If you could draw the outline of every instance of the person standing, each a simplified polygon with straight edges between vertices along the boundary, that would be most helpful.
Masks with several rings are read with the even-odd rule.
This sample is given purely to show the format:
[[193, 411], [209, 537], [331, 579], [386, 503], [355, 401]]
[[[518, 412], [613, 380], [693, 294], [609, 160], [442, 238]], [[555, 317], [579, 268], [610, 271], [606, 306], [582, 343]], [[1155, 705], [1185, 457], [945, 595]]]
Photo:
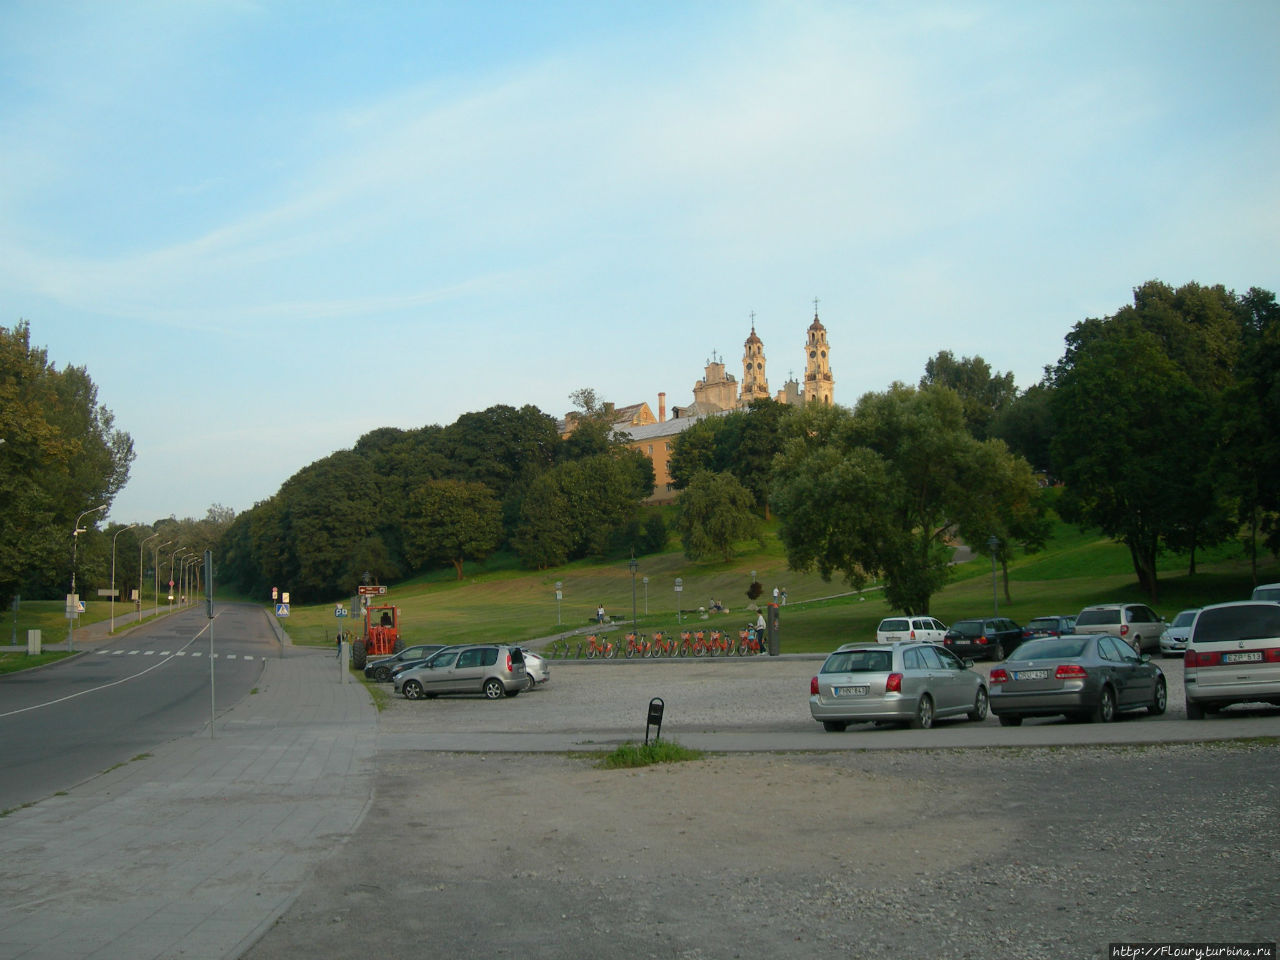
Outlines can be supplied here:
[[605, 615], [605, 611], [602, 604], [598, 606], [596, 613], [597, 623], [602, 625], [604, 622]]

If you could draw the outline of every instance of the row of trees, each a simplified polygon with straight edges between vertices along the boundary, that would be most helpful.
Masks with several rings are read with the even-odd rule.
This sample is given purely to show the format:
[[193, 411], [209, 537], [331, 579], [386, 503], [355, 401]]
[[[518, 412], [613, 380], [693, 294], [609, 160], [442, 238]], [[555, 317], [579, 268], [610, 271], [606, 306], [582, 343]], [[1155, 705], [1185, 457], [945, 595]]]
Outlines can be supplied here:
[[790, 565], [860, 585], [871, 577], [883, 579], [888, 601], [901, 609], [927, 613], [931, 596], [945, 581], [954, 542], [963, 541], [982, 554], [993, 548], [1006, 574], [1011, 551], [1039, 549], [1049, 532], [1044, 486], [1054, 478], [1063, 484], [1057, 507], [1065, 518], [1100, 530], [1129, 547], [1137, 581], [1153, 601], [1158, 600], [1157, 557], [1164, 549], [1189, 554], [1194, 573], [1196, 551], [1244, 533], [1255, 567], [1259, 546], [1280, 553], [1280, 314], [1273, 293], [1255, 288], [1240, 297], [1222, 287], [1191, 283], [1177, 288], [1152, 280], [1113, 316], [1081, 321], [1066, 338], [1066, 352], [1039, 383], [1019, 394], [1011, 374], [994, 372], [982, 357], [957, 357], [945, 350], [928, 361], [918, 387], [895, 384], [886, 392], [866, 394], [853, 409], [812, 406], [798, 412], [764, 400], [729, 415], [705, 419], [677, 438], [670, 462], [674, 481], [682, 488], [680, 528], [689, 557], [729, 556], [733, 543], [754, 535], [750, 508], [776, 511]]
[[645, 553], [663, 547], [667, 533], [659, 515], [645, 514], [640, 505], [653, 491], [652, 463], [613, 433], [612, 417], [589, 388], [570, 395], [578, 408], [573, 433], [562, 439], [556, 421], [529, 404], [519, 409], [503, 405], [464, 415], [451, 425], [405, 430], [385, 427], [365, 435], [354, 446], [311, 464], [286, 481], [275, 495], [236, 518], [223, 541], [225, 576], [242, 590], [259, 596], [275, 584], [288, 584], [296, 596], [327, 599], [344, 595], [365, 579], [389, 583], [448, 563], [461, 579], [464, 562], [484, 562], [498, 549], [509, 548], [529, 567], [544, 568], [624, 549]]

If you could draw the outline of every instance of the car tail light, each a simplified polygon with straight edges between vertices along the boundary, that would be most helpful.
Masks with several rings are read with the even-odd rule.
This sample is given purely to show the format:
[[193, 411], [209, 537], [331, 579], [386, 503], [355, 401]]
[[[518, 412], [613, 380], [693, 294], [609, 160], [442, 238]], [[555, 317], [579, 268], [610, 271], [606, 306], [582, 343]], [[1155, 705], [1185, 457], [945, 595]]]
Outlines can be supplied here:
[[991, 671], [989, 680], [991, 684], [998, 684], [1008, 682], [1009, 678], [1007, 671], [1002, 668], [996, 668]]
[[1280, 663], [1280, 648], [1274, 648], [1263, 651], [1264, 662], [1271, 663]]
[[976, 643], [980, 645], [985, 645], [988, 641], [986, 636], [981, 636], [976, 639]]
[[1216, 666], [1221, 664], [1221, 654], [1216, 652], [1199, 652], [1192, 650], [1188, 650], [1184, 657], [1184, 669], [1187, 667], [1201, 667]]
[[1061, 664], [1056, 669], [1055, 674], [1055, 678], [1060, 679], [1084, 679], [1088, 676], [1086, 670], [1078, 664]]
[[1128, 624], [1122, 624], [1120, 628], [1120, 635], [1122, 638], [1128, 634], [1130, 628]]
[[909, 630], [909, 638], [912, 642], [916, 640], [916, 634], [914, 629]]
[[810, 695], [819, 695], [819, 685], [818, 676], [811, 677], [810, 690]]
[[509, 674], [512, 670], [513, 663], [511, 655], [509, 652], [506, 656], [506, 670]]
[[894, 672], [888, 675], [885, 688], [886, 692], [895, 692], [900, 693], [903, 679], [903, 674]]

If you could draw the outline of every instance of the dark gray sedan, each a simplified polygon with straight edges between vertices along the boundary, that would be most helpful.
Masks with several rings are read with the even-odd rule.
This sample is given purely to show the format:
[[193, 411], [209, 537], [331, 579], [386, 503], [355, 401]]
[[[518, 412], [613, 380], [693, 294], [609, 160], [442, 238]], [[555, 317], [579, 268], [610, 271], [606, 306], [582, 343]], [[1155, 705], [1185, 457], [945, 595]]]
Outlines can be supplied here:
[[990, 710], [1004, 726], [1018, 726], [1025, 717], [1065, 715], [1084, 721], [1111, 722], [1120, 711], [1144, 710], [1154, 715], [1164, 714], [1167, 703], [1167, 688], [1163, 672], [1146, 655], [1139, 656], [1127, 642], [1111, 635], [1068, 635], [1060, 637], [1030, 640], [1021, 645], [1013, 656], [990, 672]]

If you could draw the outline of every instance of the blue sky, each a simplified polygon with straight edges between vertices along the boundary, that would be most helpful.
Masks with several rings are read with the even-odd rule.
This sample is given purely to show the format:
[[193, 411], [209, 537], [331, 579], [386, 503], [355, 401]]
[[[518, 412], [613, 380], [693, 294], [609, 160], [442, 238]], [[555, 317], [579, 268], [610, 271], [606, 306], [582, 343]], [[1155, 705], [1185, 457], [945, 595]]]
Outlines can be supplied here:
[[737, 374], [753, 311], [773, 390], [799, 371], [814, 296], [829, 336], [838, 403], [918, 377], [937, 350], [980, 356], [1027, 387], [1058, 357], [1072, 323], [1115, 312], [1148, 279], [1280, 290], [1280, 73], [1274, 54], [1280, 11], [1276, 2], [617, 3], [35, 2], [0, 4], [0, 326], [26, 319], [55, 364], [86, 365], [104, 404], [134, 439], [138, 456], [110, 517], [123, 522], [203, 515], [214, 502], [245, 511], [299, 469], [381, 426], [419, 427], [502, 402], [562, 415], [580, 386], [618, 403], [685, 404], [713, 351]]

